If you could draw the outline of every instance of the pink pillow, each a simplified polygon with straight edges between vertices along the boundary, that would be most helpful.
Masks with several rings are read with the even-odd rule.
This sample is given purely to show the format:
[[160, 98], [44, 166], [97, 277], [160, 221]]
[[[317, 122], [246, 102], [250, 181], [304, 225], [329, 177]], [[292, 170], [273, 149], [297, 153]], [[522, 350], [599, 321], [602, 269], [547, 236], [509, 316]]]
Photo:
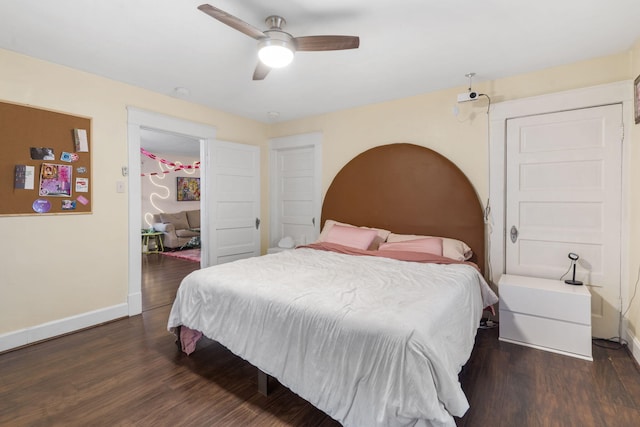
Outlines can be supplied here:
[[384, 243], [380, 245], [379, 250], [405, 251], [425, 253], [434, 254], [439, 256], [443, 256], [443, 240], [440, 238], [424, 238], [422, 239], [418, 239], [400, 242]]
[[376, 230], [345, 226], [338, 225], [334, 225], [329, 231], [324, 242], [333, 243], [354, 248], [367, 250], [378, 234]]
[[334, 225], [339, 225], [347, 227], [353, 227], [365, 229], [372, 229], [377, 231], [377, 235], [371, 244], [368, 249], [371, 250], [377, 250], [379, 245], [384, 242], [385, 242], [390, 233], [390, 231], [382, 229], [366, 227], [358, 227], [350, 224], [338, 222], [334, 220], [330, 219], [326, 220], [323, 228], [318, 238], [317, 242], [322, 242], [326, 241], [327, 235]]

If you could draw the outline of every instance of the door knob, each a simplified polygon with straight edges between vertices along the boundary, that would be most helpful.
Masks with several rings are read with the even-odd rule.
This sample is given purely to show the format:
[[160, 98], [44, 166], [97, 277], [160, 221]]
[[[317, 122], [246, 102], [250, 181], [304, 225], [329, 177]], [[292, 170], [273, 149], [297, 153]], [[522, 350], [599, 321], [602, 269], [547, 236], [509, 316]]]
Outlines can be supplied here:
[[515, 243], [517, 240], [519, 234], [518, 230], [515, 225], [513, 227], [512, 225], [510, 232], [510, 236], [512, 243]]

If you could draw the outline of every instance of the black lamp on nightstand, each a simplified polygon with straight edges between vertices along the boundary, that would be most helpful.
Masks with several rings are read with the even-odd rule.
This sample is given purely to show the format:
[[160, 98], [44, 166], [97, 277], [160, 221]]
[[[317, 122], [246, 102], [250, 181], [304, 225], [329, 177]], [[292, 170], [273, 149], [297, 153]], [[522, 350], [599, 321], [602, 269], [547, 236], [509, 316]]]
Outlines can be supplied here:
[[583, 285], [583, 281], [577, 281], [576, 278], [576, 262], [579, 258], [579, 255], [574, 253], [570, 253], [569, 252], [568, 257], [572, 262], [573, 271], [573, 275], [572, 279], [569, 279], [565, 280], [566, 285], [567, 284], [574, 285]]

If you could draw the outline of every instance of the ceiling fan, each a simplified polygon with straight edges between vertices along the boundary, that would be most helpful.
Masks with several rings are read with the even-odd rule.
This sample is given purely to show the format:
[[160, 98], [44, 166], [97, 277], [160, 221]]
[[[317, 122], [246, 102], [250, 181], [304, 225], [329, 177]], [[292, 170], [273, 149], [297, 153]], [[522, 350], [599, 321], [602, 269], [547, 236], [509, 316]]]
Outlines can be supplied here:
[[354, 49], [359, 47], [359, 37], [355, 36], [331, 35], [326, 35], [295, 37], [281, 29], [286, 23], [284, 18], [274, 15], [267, 17], [265, 21], [270, 29], [262, 31], [236, 17], [208, 4], [201, 4], [198, 9], [217, 20], [257, 40], [259, 49], [258, 53], [259, 61], [253, 75], [253, 80], [263, 80], [272, 68], [281, 68], [292, 62], [295, 51], [321, 51]]

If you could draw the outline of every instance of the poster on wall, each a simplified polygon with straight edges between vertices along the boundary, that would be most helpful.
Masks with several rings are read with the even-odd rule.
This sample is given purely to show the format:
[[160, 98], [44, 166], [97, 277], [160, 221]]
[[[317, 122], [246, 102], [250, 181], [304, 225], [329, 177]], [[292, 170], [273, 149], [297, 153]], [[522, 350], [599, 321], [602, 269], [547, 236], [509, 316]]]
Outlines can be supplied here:
[[39, 195], [42, 196], [53, 196], [70, 197], [72, 190], [72, 168], [70, 165], [66, 165], [43, 163], [41, 166], [40, 176]]
[[177, 177], [177, 201], [200, 201], [200, 178], [184, 177]]

